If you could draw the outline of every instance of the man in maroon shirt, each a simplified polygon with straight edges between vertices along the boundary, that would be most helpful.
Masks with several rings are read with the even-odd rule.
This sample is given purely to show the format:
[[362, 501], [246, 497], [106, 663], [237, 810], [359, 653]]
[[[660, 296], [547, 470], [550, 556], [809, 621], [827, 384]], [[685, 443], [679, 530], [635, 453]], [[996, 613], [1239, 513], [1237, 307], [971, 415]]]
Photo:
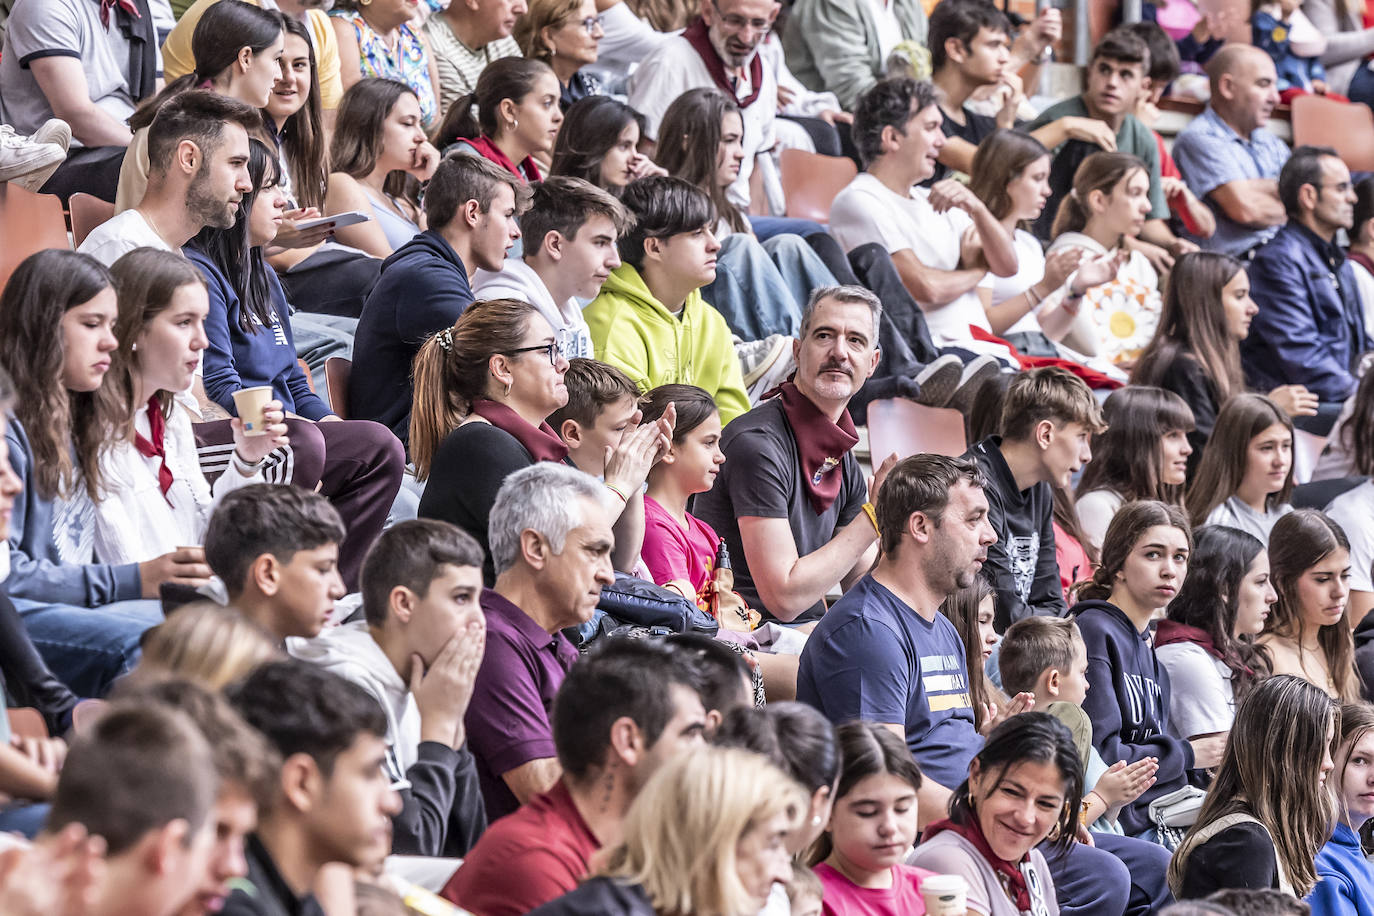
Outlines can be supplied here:
[[442, 894], [478, 916], [519, 916], [575, 888], [587, 874], [590, 858], [598, 849], [618, 843], [625, 813], [647, 779], [668, 759], [701, 743], [707, 718], [697, 684], [701, 676], [685, 651], [663, 641], [619, 639], [607, 642], [573, 667], [558, 692], [553, 713], [553, 734], [563, 775], [550, 791], [535, 796], [514, 813], [494, 823], [474, 847]]

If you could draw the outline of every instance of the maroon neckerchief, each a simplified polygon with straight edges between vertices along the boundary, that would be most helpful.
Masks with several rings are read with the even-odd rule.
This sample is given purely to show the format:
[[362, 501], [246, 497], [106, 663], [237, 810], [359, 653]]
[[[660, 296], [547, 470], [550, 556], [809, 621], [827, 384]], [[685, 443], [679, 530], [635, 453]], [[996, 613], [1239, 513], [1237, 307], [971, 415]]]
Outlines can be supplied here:
[[759, 96], [763, 77], [763, 67], [759, 53], [755, 51], [749, 62], [749, 75], [751, 92], [747, 97], [741, 98], [736, 97], [736, 90], [725, 70], [724, 62], [710, 42], [708, 29], [702, 18], [698, 15], [681, 35], [693, 48], [701, 58], [716, 85], [720, 89], [730, 98], [736, 101], [740, 108], [745, 108], [752, 104]]
[[818, 514], [826, 512], [837, 498], [843, 481], [843, 473], [835, 473], [841, 468], [843, 457], [859, 442], [855, 428], [847, 408], [836, 424], [820, 411], [796, 386], [794, 382], [788, 381], [764, 397], [778, 394], [798, 448], [803, 474], [811, 505]]
[[945, 819], [929, 824], [922, 835], [923, 842], [946, 830], [957, 833], [974, 846], [997, 875], [1005, 891], [1014, 901], [1019, 912], [1026, 913], [1032, 910], [1031, 896], [1025, 877], [1018, 865], [1029, 862], [1029, 852], [1019, 863], [1013, 864], [1000, 859], [992, 850], [977, 822], [976, 816], [971, 816], [969, 825], [961, 825], [949, 819]]
[[104, 30], [109, 31], [111, 18], [111, 12], [116, 6], [135, 19], [141, 19], [141, 14], [134, 0], [99, 0], [100, 4], [99, 17]]
[[1255, 672], [1236, 658], [1228, 658], [1215, 645], [1210, 635], [1205, 630], [1165, 618], [1159, 621], [1156, 627], [1153, 648], [1157, 649], [1165, 645], [1189, 643], [1197, 645], [1207, 653], [1232, 669], [1253, 676]]
[[1361, 265], [1372, 274], [1374, 274], [1374, 260], [1367, 255], [1354, 251], [1347, 251], [1346, 254], [1348, 259]]
[[480, 398], [473, 403], [471, 412], [513, 436], [531, 455], [536, 462], [543, 461], [561, 462], [569, 453], [568, 447], [545, 421], [538, 427], [533, 426], [504, 404], [485, 398]]
[[166, 498], [174, 479], [173, 475], [167, 464], [165, 449], [165, 437], [166, 421], [163, 415], [160, 398], [156, 394], [148, 401], [148, 415], [151, 440], [136, 432], [135, 437], [135, 446], [139, 453], [146, 458], [156, 457], [162, 459], [158, 472], [158, 482], [162, 495]]
[[482, 135], [476, 138], [470, 138], [465, 140], [484, 157], [512, 173], [523, 182], [537, 182], [543, 180], [537, 164], [532, 157], [526, 157], [519, 167], [525, 169], [523, 174], [506, 154], [502, 151], [486, 136]]

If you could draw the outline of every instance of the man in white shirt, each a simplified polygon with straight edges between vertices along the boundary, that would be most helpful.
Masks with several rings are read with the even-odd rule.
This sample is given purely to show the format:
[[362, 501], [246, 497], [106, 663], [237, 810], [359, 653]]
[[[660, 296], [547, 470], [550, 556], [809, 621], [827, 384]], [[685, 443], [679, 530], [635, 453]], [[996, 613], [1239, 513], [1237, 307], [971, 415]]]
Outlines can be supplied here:
[[887, 248], [906, 288], [922, 308], [936, 344], [976, 350], [969, 325], [988, 329], [987, 319], [975, 288], [989, 271], [1002, 278], [1015, 274], [1018, 261], [1011, 236], [968, 187], [950, 178], [925, 189], [913, 187], [933, 174], [944, 139], [936, 91], [930, 83], [902, 77], [881, 81], [857, 100], [853, 139], [868, 168], [835, 197], [830, 216], [831, 232], [847, 252], [874, 241]]

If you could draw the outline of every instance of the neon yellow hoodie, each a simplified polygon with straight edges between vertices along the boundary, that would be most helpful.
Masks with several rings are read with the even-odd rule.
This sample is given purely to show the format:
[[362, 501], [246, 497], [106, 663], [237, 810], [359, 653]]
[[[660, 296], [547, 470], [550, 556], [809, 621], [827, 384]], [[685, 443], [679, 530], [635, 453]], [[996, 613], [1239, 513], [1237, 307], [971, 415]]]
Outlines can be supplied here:
[[697, 385], [714, 397], [724, 425], [750, 408], [730, 329], [722, 316], [695, 291], [688, 295], [680, 318], [673, 315], [650, 291], [637, 270], [625, 263], [610, 274], [597, 297], [582, 312], [589, 327], [597, 359], [620, 368], [644, 391], [669, 383]]

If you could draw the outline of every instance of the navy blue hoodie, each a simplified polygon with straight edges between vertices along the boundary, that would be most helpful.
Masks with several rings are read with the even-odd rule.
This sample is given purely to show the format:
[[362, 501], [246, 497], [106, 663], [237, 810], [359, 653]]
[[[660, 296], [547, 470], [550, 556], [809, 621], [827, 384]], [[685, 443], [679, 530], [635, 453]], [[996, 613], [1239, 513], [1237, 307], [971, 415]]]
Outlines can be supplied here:
[[1188, 771], [1194, 767], [1192, 747], [1170, 731], [1168, 719], [1170, 686], [1166, 668], [1156, 659], [1148, 632], [1143, 635], [1122, 610], [1107, 601], [1089, 600], [1075, 605], [1073, 612], [1087, 649], [1089, 689], [1082, 706], [1092, 720], [1094, 745], [1107, 765], [1120, 761], [1131, 763], [1151, 755], [1159, 759], [1155, 785], [1121, 811], [1118, 822], [1128, 835], [1137, 835], [1149, 827], [1148, 802], [1183, 787], [1188, 781]]
[[451, 325], [474, 300], [464, 263], [437, 230], [426, 230], [404, 244], [383, 262], [378, 282], [366, 299], [356, 331], [348, 395], [351, 416], [383, 423], [407, 445], [413, 391], [412, 362], [426, 338]]

